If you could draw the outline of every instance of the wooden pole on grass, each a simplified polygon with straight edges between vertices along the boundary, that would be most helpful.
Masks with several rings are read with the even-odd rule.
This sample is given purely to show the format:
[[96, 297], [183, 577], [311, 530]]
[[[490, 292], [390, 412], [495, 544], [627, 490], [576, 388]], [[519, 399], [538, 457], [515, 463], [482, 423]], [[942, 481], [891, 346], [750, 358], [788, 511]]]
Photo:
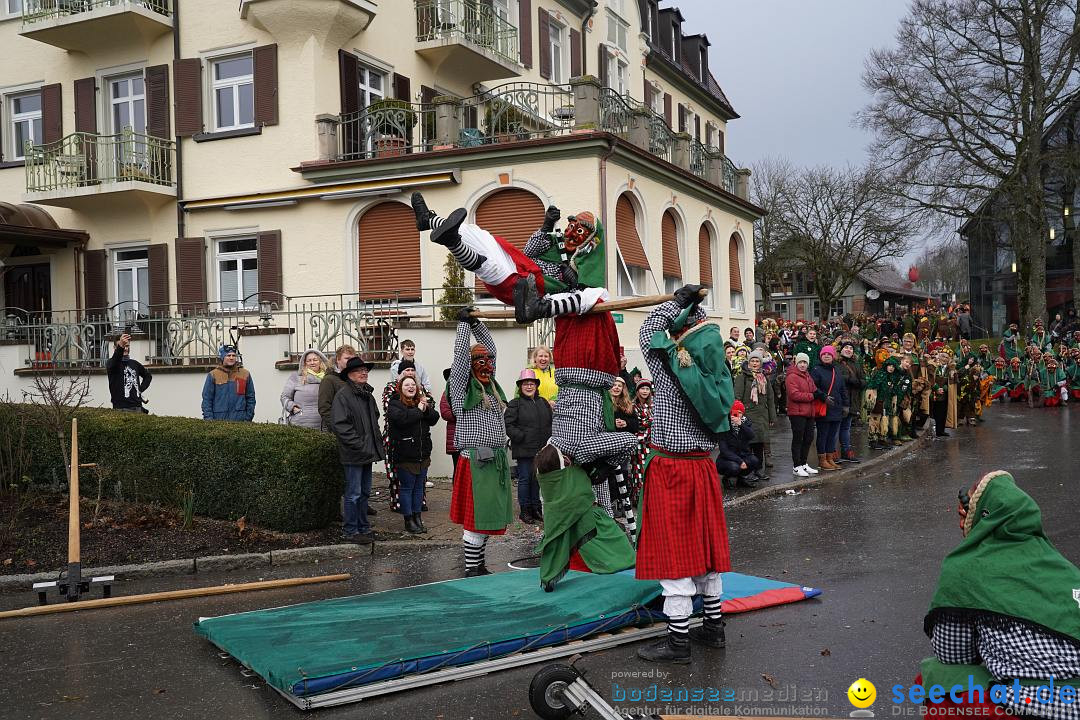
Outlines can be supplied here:
[[[598, 303], [591, 308], [587, 313], [606, 312], [654, 306], [673, 299], [673, 294], [658, 294], [648, 296], [636, 297]], [[471, 313], [472, 317], [484, 319], [515, 319], [515, 310], [476, 310]], [[698, 294], [703, 298], [707, 295], [708, 291], [702, 288]]]
[[336, 574], [306, 578], [293, 578], [246, 583], [150, 593], [138, 595], [102, 598], [67, 604], [46, 605], [27, 607], [9, 611], [0, 612], [0, 619], [31, 616], [97, 608], [147, 603], [151, 602], [226, 594], [258, 590], [291, 587], [303, 585], [347, 580], [351, 578], [351, 574]]
[[67, 583], [68, 582], [67, 598], [70, 602], [77, 600], [80, 594], [81, 574], [80, 519], [79, 504], [80, 497], [79, 482], [79, 472], [78, 431], [77, 418], [72, 417], [71, 434], [70, 474], [69, 489], [68, 558]]

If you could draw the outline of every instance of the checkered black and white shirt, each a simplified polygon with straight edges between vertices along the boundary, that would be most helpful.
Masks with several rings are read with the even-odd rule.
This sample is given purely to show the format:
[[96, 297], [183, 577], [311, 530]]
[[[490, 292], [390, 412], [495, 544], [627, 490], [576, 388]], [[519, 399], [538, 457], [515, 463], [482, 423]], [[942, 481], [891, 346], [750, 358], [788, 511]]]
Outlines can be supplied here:
[[485, 393], [484, 402], [469, 410], [462, 409], [472, 376], [471, 357], [471, 337], [475, 336], [476, 341], [485, 347], [494, 359], [496, 352], [496, 347], [489, 330], [481, 322], [472, 327], [467, 323], [458, 323], [449, 386], [449, 402], [457, 420], [454, 438], [455, 446], [464, 450], [471, 447], [506, 448], [508, 440], [505, 427], [504, 416], [505, 408], [497, 398]]
[[[671, 452], [711, 451], [718, 446], [718, 436], [703, 427], [698, 416], [689, 403], [662, 356], [651, 351], [651, 340], [654, 332], [668, 330], [683, 309], [673, 300], [655, 307], [642, 324], [639, 334], [639, 343], [653, 380], [653, 419], [651, 431], [651, 444]], [[697, 306], [691, 316], [692, 320], [701, 322], [706, 316], [706, 312]]]
[[1022, 686], [1019, 697], [1015, 696], [1011, 683], [1013, 679], [1063, 679], [1080, 678], [1080, 646], [1065, 639], [1050, 635], [1028, 625], [1005, 618], [993, 617], [969, 622], [943, 618], [934, 625], [931, 638], [934, 651], [940, 661], [947, 664], [984, 664], [991, 675], [1007, 687], [1007, 709], [1021, 715], [1032, 715], [1053, 720], [1080, 720], [1080, 698], [1068, 705], [1059, 700], [1043, 703], [1038, 699], [1038, 685]]
[[559, 391], [553, 414], [551, 444], [570, 457], [578, 464], [585, 464], [601, 458], [609, 459], [618, 466], [628, 461], [637, 448], [638, 438], [634, 433], [606, 431], [603, 414], [603, 394], [609, 391], [615, 380], [615, 376], [595, 369], [579, 368], [556, 368], [555, 379]]
[[551, 234], [538, 229], [525, 245], [524, 255], [537, 264], [542, 273], [548, 277], [563, 280], [559, 271], [559, 263], [555, 263], [539, 258], [549, 250], [554, 243], [551, 240]]

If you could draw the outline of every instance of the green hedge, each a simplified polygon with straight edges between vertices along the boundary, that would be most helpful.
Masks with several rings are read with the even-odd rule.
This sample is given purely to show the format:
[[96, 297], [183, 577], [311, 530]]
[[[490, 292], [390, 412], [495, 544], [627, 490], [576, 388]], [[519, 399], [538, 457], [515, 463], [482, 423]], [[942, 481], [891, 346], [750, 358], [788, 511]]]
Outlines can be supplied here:
[[[188, 418], [132, 414], [100, 409], [78, 410], [80, 463], [96, 463], [105, 470], [104, 495], [180, 508], [187, 497], [193, 497], [195, 515], [231, 520], [245, 515], [249, 522], [282, 531], [293, 532], [325, 527], [340, 515], [339, 500], [343, 486], [343, 471], [338, 458], [336, 439], [331, 434], [283, 425], [211, 421]], [[55, 435], [48, 431], [38, 408], [0, 404], [0, 428], [10, 423], [15, 412], [27, 426], [26, 440], [32, 453], [31, 481], [40, 484], [56, 482], [64, 477], [64, 464]], [[80, 494], [93, 497], [97, 492], [97, 474], [85, 468], [81, 475]]]

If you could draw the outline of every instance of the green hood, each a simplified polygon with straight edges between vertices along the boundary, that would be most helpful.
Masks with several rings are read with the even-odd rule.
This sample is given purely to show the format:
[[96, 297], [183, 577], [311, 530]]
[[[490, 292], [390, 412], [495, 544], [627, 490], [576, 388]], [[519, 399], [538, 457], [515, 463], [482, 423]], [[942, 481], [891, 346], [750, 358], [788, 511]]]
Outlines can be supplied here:
[[965, 538], [943, 561], [939, 582], [924, 622], [924, 630], [929, 636], [936, 621], [949, 617], [1003, 616], [1029, 624], [1074, 642], [1080, 642], [1080, 570], [1056, 550], [1043, 531], [1040, 509], [1033, 499], [1019, 488], [1010, 474], [1002, 470], [985, 475], [972, 497]]
[[[713, 433], [721, 433], [730, 430], [729, 414], [734, 400], [733, 381], [725, 361], [724, 338], [720, 329], [715, 323], [700, 323], [674, 341], [667, 333], [660, 331], [654, 333], [651, 340], [651, 350], [662, 355], [689, 403], [697, 413], [703, 425]], [[677, 330], [685, 321], [685, 311], [673, 325]]]
[[470, 379], [467, 393], [463, 405], [463, 410], [468, 410], [480, 405], [485, 394], [493, 397], [497, 397], [505, 407], [506, 403], [506, 397], [504, 392], [499, 384], [493, 375], [491, 381], [486, 387], [482, 385], [475, 375], [470, 375]]
[[[597, 219], [595, 237], [588, 247], [581, 247], [571, 256], [570, 263], [577, 271], [579, 284], [588, 287], [601, 288], [606, 286], [606, 258], [605, 233], [602, 223]], [[541, 254], [540, 259], [556, 264], [562, 263], [562, 259], [559, 247], [561, 234], [548, 250]], [[568, 289], [561, 280], [545, 275], [544, 280], [545, 293], [550, 294], [563, 292]]]

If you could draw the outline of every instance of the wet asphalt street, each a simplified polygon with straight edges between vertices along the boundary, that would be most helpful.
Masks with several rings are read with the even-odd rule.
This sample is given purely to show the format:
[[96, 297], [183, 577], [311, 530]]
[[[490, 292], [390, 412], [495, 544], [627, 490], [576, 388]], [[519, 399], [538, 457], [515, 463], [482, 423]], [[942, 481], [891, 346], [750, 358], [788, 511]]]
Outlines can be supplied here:
[[[930, 645], [920, 629], [943, 555], [959, 541], [955, 510], [957, 490], [990, 469], [1008, 469], [1042, 507], [1047, 534], [1069, 559], [1080, 562], [1080, 525], [1076, 521], [1074, 488], [1080, 456], [1080, 408], [1031, 410], [1017, 406], [995, 406], [982, 426], [957, 430], [951, 439], [933, 442], [861, 477], [804, 492], [748, 503], [729, 512], [734, 570], [822, 588], [819, 599], [728, 618], [726, 651], [695, 649], [692, 665], [658, 668], [667, 676], [660, 680], [632, 675], [656, 669], [635, 659], [635, 645], [589, 655], [579, 662], [600, 694], [610, 697], [614, 688], [648, 691], [650, 685], [715, 689], [733, 699], [724, 703], [649, 703], [649, 709], [672, 713], [774, 714], [792, 706], [820, 715], [845, 716], [852, 710], [844, 692], [854, 679], [865, 676], [878, 686], [877, 717], [892, 716], [888, 688], [897, 683], [910, 683]], [[342, 571], [355, 573], [350, 582], [14, 620], [0, 621], [0, 718], [298, 718], [303, 715], [256, 677], [243, 677], [234, 661], [219, 658], [215, 648], [191, 632], [191, 622], [198, 618], [459, 577], [461, 561], [457, 550], [433, 549], [395, 557], [390, 550], [377, 550], [374, 557], [256, 572], [162, 578], [128, 583], [115, 591], [122, 594]], [[358, 704], [314, 712], [317, 718], [531, 718], [526, 692], [537, 665], [485, 677], [368, 700]], [[512, 544], [496, 542], [487, 554], [491, 567], [530, 553], [528, 537]], [[33, 603], [31, 594], [0, 594], [2, 610]], [[624, 710], [645, 704], [622, 702]]]

